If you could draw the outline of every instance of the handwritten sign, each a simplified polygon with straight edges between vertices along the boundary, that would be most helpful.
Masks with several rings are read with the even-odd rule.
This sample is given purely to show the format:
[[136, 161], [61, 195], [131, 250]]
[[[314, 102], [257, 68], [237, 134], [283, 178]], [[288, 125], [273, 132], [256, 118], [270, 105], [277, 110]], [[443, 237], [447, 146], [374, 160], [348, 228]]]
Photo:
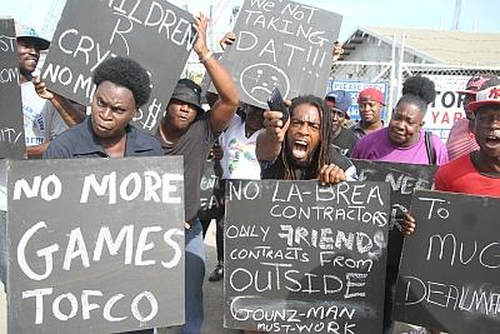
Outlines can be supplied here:
[[96, 1], [68, 0], [55, 33], [51, 47], [42, 71], [42, 79], [46, 81], [51, 89], [84, 105], [88, 105], [92, 98], [95, 87], [91, 78], [96, 67], [109, 57], [117, 55], [130, 57], [137, 61], [147, 69], [151, 77], [153, 91], [149, 102], [142, 107], [134, 120], [136, 125], [152, 134], [158, 125], [185, 64], [194, 41], [195, 33], [192, 27], [193, 16], [166, 1], [143, 0], [139, 1]]
[[242, 328], [268, 332], [293, 333], [335, 333], [382, 333], [382, 327], [387, 235], [389, 220], [389, 186], [383, 183], [365, 182], [342, 183], [336, 186], [320, 186], [317, 181], [288, 181], [267, 180], [263, 181], [228, 181], [226, 191], [225, 250], [224, 280], [225, 298], [224, 325], [229, 328]]
[[9, 161], [8, 192], [9, 203], [7, 232], [9, 243], [8, 294], [8, 333], [109, 333], [182, 324], [184, 320], [184, 233], [183, 182], [182, 159], [178, 157], [152, 157], [148, 158], [23, 161]]
[[0, 117], [0, 158], [4, 158], [23, 159], [25, 154], [24, 123], [23, 122], [21, 93], [19, 83], [18, 63], [16, 58], [17, 48], [15, 33], [14, 22], [12, 19], [0, 19], [0, 108], [1, 112]]
[[398, 281], [396, 307], [394, 311], [396, 320], [417, 324], [451, 333], [464, 334], [474, 333], [483, 334], [500, 332], [500, 238], [498, 232], [498, 215], [500, 211], [500, 199], [470, 196], [440, 192], [416, 191], [411, 207], [417, 222], [416, 234], [406, 240], [400, 271], [400, 277]]
[[7, 228], [7, 175], [6, 164], [7, 160], [3, 159], [5, 160], [0, 160], [0, 279], [3, 284], [6, 285], [7, 273], [7, 263], [8, 259], [7, 250], [7, 238], [6, 234]]
[[333, 45], [337, 38], [339, 33], [342, 16], [313, 7], [290, 1], [266, 0], [246, 0], [241, 9], [234, 28], [237, 39], [234, 45], [227, 48], [221, 59], [240, 87], [242, 101], [262, 108], [267, 108], [267, 99], [274, 87], [278, 87], [284, 98], [292, 98], [300, 95], [311, 94], [322, 96], [325, 90], [331, 64]]
[[386, 182], [390, 185], [391, 193], [391, 212], [388, 252], [388, 265], [398, 267], [401, 254], [403, 240], [402, 227], [404, 215], [409, 209], [414, 189], [426, 190], [431, 188], [434, 181], [434, 175], [437, 169], [436, 166], [406, 164], [352, 159], [353, 162], [356, 167], [360, 181], [377, 181]]
[[208, 220], [222, 217], [224, 210], [218, 198], [219, 193], [224, 193], [220, 188], [220, 176], [223, 174], [219, 163], [215, 162], [214, 159], [210, 159], [205, 162], [204, 170], [200, 184], [200, 209], [197, 216], [202, 220]]

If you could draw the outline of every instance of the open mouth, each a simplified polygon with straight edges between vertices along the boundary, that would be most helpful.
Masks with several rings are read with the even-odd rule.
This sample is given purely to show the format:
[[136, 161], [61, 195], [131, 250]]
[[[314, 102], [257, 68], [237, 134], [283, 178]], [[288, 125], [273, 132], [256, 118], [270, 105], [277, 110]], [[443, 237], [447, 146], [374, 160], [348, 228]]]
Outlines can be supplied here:
[[307, 141], [303, 140], [296, 140], [293, 145], [292, 152], [293, 157], [299, 160], [304, 160], [307, 156], [307, 151], [308, 145]]
[[33, 58], [28, 58], [30, 59], [26, 59], [25, 63], [29, 65], [35, 65], [37, 64], [37, 60]]
[[498, 147], [500, 144], [500, 135], [492, 134], [485, 136], [485, 144], [489, 147]]

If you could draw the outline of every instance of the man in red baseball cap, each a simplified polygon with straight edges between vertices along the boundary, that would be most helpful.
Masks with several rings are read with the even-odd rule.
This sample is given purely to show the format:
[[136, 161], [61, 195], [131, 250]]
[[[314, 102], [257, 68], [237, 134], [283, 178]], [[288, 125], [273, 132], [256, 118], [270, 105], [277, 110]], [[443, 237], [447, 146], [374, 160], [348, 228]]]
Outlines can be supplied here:
[[[479, 149], [439, 167], [435, 177], [435, 186], [436, 190], [483, 196], [500, 197], [500, 79], [493, 77], [482, 83], [474, 101], [467, 106], [473, 114], [473, 130]], [[407, 235], [413, 234], [416, 226], [414, 218], [409, 215], [405, 218], [404, 231]]]
[[[471, 123], [479, 149], [464, 155], [446, 164], [439, 167], [435, 177], [435, 190], [483, 196], [496, 197], [500, 198], [500, 80], [493, 76], [481, 83], [476, 93], [475, 100], [468, 105], [468, 109], [473, 115]], [[418, 223], [410, 212], [405, 217], [403, 232], [407, 235], [413, 235]], [[434, 329], [430, 333], [438, 333]]]
[[370, 133], [378, 130], [384, 127], [384, 123], [381, 119], [381, 112], [385, 104], [383, 93], [379, 90], [370, 86], [361, 91], [358, 97], [359, 113], [361, 119], [352, 129], [358, 138], [361, 138]]
[[458, 158], [471, 152], [480, 149], [475, 139], [473, 131], [474, 124], [473, 120], [474, 114], [468, 107], [469, 103], [474, 102], [477, 92], [487, 81], [497, 79], [493, 74], [483, 73], [477, 73], [467, 82], [465, 90], [458, 92], [464, 95], [463, 103], [466, 118], [456, 121], [451, 129], [448, 139], [446, 144], [450, 161]]

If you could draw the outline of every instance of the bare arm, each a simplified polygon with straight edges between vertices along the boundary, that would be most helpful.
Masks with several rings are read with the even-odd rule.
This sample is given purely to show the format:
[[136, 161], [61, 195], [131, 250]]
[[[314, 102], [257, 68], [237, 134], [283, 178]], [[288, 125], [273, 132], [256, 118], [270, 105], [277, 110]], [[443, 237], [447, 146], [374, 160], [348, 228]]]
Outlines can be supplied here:
[[50, 143], [50, 141], [48, 142], [44, 142], [43, 144], [31, 146], [27, 146], [26, 148], [28, 159], [34, 159], [41, 158], [44, 153], [47, 149]]
[[260, 132], [256, 142], [256, 151], [257, 159], [261, 161], [273, 161], [280, 153], [282, 144], [285, 138], [286, 132], [289, 126], [290, 120], [283, 126], [282, 117], [282, 113], [278, 111], [266, 111], [264, 114], [264, 130]]
[[220, 98], [215, 103], [210, 113], [210, 123], [214, 132], [218, 132], [224, 130], [232, 119], [239, 104], [239, 91], [232, 79], [232, 77], [213, 55], [209, 50], [206, 43], [206, 32], [208, 20], [201, 13], [199, 18], [195, 18], [196, 23], [195, 28], [198, 34], [197, 40], [194, 45], [194, 50], [198, 55], [213, 83]]
[[37, 93], [40, 97], [50, 101], [56, 109], [65, 123], [70, 127], [80, 123], [85, 119], [85, 109], [83, 106], [79, 109], [75, 108], [67, 99], [59, 95], [48, 90], [45, 83], [41, 81], [39, 77], [34, 77], [33, 82], [35, 89]]

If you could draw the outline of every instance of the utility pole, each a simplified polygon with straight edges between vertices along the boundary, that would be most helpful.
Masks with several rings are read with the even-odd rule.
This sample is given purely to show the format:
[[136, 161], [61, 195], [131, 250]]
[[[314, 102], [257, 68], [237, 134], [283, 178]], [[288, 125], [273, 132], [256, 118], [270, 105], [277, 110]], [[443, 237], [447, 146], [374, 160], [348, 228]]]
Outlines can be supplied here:
[[462, 1], [460, 0], [456, 0], [453, 23], [452, 30], [457, 30], [459, 29], [460, 21], [461, 9], [462, 5]]

